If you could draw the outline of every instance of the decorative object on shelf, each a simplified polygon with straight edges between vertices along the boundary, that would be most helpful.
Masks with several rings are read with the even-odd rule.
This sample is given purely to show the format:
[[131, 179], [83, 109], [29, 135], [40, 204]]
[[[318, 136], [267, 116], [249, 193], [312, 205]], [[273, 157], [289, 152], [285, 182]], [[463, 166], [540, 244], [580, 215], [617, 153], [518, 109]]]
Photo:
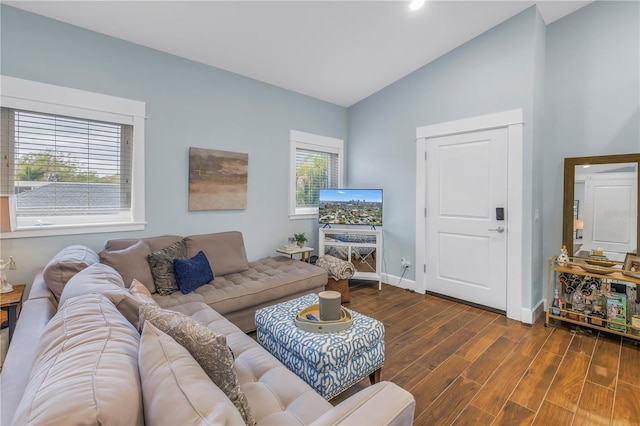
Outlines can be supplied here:
[[640, 274], [640, 256], [634, 253], [626, 253], [625, 260], [623, 266], [623, 271], [632, 272], [630, 273]]
[[304, 245], [308, 240], [304, 232], [300, 233], [296, 233], [294, 234], [294, 238], [296, 242], [299, 247], [304, 247]]
[[561, 253], [558, 257], [557, 261], [559, 266], [565, 266], [570, 262], [569, 258], [566, 245], [562, 245], [561, 252]]
[[294, 237], [288, 237], [287, 242], [287, 248], [293, 248], [297, 246], [296, 241]]
[[612, 273], [616, 271], [610, 268], [594, 265], [584, 264], [580, 264], [579, 266], [586, 271], [595, 274], [603, 275], [607, 275]]
[[574, 220], [575, 234], [575, 238], [578, 239], [582, 239], [582, 232], [584, 228], [584, 221], [581, 219], [576, 219]]
[[5, 269], [16, 270], [16, 265], [14, 259], [10, 255], [10, 259], [9, 263], [5, 263], [4, 259], [0, 259], [0, 293], [8, 293], [13, 291], [13, 286], [8, 283], [6, 275]]
[[245, 209], [247, 201], [248, 163], [248, 154], [242, 153], [189, 147], [189, 183], [188, 206], [189, 211], [204, 210], [224, 210]]
[[555, 292], [554, 297], [552, 303], [552, 307], [551, 311], [553, 315], [560, 315], [561, 311], [560, 310], [562, 306], [562, 302], [560, 298], [558, 289], [555, 289]]

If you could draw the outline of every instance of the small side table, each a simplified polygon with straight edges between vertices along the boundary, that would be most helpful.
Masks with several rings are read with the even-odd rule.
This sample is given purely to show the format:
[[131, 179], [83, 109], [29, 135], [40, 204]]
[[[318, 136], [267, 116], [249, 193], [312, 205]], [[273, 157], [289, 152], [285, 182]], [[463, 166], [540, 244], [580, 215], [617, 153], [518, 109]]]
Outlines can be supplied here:
[[294, 254], [301, 254], [301, 261], [309, 263], [311, 258], [310, 253], [314, 251], [314, 249], [309, 247], [290, 247], [284, 246], [277, 249], [276, 248], [276, 252], [288, 255], [292, 258]]
[[8, 326], [9, 330], [8, 343], [10, 343], [14, 332], [17, 319], [17, 308], [21, 307], [23, 294], [26, 286], [25, 284], [13, 284], [13, 291], [6, 293], [0, 293], [0, 309], [8, 312]]

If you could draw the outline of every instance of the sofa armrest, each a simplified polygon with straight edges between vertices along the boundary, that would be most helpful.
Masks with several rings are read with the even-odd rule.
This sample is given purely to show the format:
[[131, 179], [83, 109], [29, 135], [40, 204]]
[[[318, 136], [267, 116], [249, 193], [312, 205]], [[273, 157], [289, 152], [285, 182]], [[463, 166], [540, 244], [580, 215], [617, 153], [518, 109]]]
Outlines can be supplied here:
[[1, 426], [11, 424], [15, 412], [26, 388], [42, 332], [50, 320], [56, 313], [56, 308], [49, 298], [36, 298], [25, 301], [22, 306], [21, 313], [17, 321], [16, 328], [3, 365], [0, 377], [0, 406], [2, 407], [0, 421]]
[[312, 425], [357, 425], [372, 424], [381, 425], [411, 425], [413, 421], [415, 408], [415, 400], [412, 394], [391, 382], [384, 381], [368, 387], [349, 398], [333, 408], [314, 421]]

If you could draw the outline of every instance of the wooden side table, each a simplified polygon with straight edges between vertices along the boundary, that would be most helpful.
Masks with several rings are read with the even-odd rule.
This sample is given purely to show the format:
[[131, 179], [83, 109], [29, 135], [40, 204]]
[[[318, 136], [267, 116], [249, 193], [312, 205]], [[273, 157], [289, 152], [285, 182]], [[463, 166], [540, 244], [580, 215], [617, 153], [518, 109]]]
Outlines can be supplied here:
[[289, 247], [285, 246], [283, 247], [279, 247], [276, 252], [288, 255], [292, 258], [294, 254], [301, 254], [301, 261], [309, 263], [311, 258], [310, 253], [314, 251], [314, 249], [309, 247]]
[[13, 291], [6, 293], [0, 293], [0, 309], [7, 312], [8, 316], [8, 326], [9, 330], [8, 343], [10, 343], [14, 332], [17, 319], [17, 310], [22, 304], [22, 299], [26, 284], [13, 284]]

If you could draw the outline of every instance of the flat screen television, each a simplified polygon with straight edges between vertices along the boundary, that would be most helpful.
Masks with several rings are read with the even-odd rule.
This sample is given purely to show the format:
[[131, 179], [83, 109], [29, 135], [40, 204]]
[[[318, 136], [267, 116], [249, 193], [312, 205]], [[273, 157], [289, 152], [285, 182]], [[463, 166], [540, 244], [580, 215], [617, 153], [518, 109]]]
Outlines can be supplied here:
[[382, 189], [319, 189], [319, 224], [328, 224], [382, 226], [383, 199], [382, 194]]

